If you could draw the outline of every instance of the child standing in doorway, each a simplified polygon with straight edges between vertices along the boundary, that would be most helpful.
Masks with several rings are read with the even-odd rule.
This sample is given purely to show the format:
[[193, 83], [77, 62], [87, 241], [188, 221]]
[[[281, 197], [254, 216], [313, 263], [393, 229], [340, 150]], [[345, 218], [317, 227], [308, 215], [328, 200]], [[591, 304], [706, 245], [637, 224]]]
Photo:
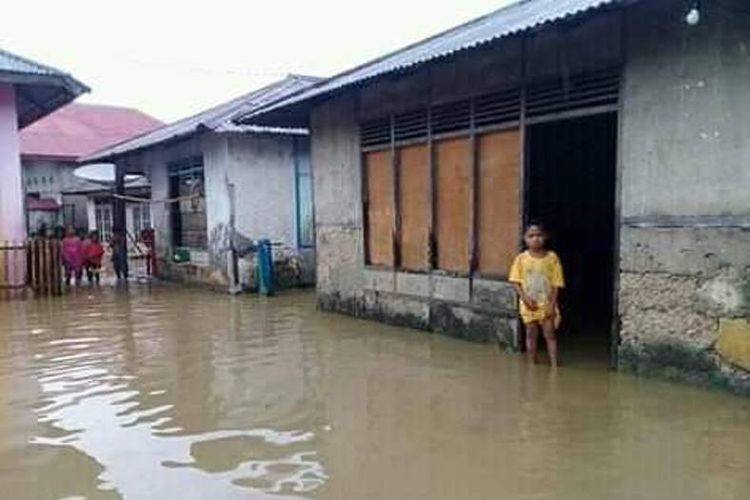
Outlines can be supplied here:
[[61, 240], [61, 255], [65, 273], [65, 282], [67, 286], [71, 286], [71, 280], [74, 276], [76, 285], [80, 285], [82, 274], [84, 260], [82, 239], [78, 235], [73, 227], [71, 226], [67, 228], [65, 237]]
[[524, 232], [524, 239], [527, 249], [515, 258], [510, 271], [509, 280], [514, 286], [518, 294], [520, 314], [526, 329], [526, 343], [529, 359], [534, 363], [538, 362], [537, 357], [538, 337], [541, 331], [545, 339], [550, 363], [553, 368], [557, 368], [557, 344], [556, 333], [561, 321], [558, 299], [560, 289], [564, 288], [564, 281], [562, 265], [557, 255], [547, 248], [548, 235], [542, 223], [530, 223]]

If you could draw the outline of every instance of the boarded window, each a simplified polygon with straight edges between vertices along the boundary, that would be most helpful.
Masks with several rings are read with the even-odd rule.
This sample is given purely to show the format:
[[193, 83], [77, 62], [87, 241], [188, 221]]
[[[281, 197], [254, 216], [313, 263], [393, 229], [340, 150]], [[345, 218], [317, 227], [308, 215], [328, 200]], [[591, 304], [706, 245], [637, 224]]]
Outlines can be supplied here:
[[471, 196], [471, 143], [469, 138], [459, 138], [436, 142], [435, 147], [437, 197], [437, 207], [436, 228], [438, 267], [443, 270], [466, 273], [469, 271], [471, 218], [472, 211]]
[[369, 264], [388, 266], [394, 266], [393, 237], [394, 207], [393, 184], [393, 170], [390, 150], [367, 153], [364, 157], [367, 185], [368, 246], [369, 258]]
[[427, 145], [416, 145], [399, 149], [399, 200], [401, 223], [401, 266], [405, 269], [417, 271], [429, 269], [429, 234], [432, 216], [431, 209], [431, 185], [429, 171], [429, 151]]
[[479, 178], [479, 214], [478, 227], [479, 273], [488, 276], [506, 276], [512, 259], [518, 248], [519, 222], [519, 159], [520, 137], [518, 130], [487, 134], [479, 137], [478, 144]]

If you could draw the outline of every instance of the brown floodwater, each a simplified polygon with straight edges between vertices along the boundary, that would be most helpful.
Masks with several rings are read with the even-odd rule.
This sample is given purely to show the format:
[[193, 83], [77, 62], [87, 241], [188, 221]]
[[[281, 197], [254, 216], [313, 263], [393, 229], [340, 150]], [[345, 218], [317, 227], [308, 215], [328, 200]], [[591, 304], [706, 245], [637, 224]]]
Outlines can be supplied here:
[[445, 499], [750, 499], [750, 401], [735, 396], [608, 372], [605, 363], [573, 358], [555, 374], [545, 367], [528, 366], [520, 356], [500, 353], [495, 345], [482, 345], [316, 312], [312, 293], [295, 292], [275, 298], [235, 297], [167, 286], [133, 286], [129, 289], [80, 290], [60, 299], [0, 303], [0, 497], [4, 499], [103, 498], [162, 499], [219, 498]]

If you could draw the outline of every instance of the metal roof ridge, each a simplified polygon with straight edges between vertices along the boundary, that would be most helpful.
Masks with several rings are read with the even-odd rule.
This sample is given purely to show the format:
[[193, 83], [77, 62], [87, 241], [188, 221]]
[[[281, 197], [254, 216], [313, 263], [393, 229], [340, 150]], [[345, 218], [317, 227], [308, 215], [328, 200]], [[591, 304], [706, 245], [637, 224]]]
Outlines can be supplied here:
[[[634, 3], [642, 0], [518, 0], [493, 11], [427, 37], [348, 69], [270, 105], [234, 118], [239, 123], [249, 123], [255, 117], [335, 92], [342, 89], [389, 74], [448, 57], [459, 52], [476, 48], [498, 40], [537, 28], [560, 22], [573, 16], [600, 9], [609, 5]], [[520, 21], [510, 16], [505, 21], [513, 20], [518, 25], [512, 28], [505, 26], [495, 34], [484, 33], [487, 29], [486, 23], [499, 16], [503, 16], [507, 12], [521, 16]], [[433, 48], [433, 53], [419, 53], [419, 48], [429, 48], [431, 44], [438, 41], [444, 46]], [[396, 59], [405, 54], [406, 61], [393, 61], [393, 67], [377, 68], [392, 59]], [[542, 8], [550, 9], [555, 13], [533, 12], [535, 2]], [[475, 40], [463, 35], [472, 30], [479, 31]], [[563, 9], [554, 9], [560, 2], [565, 4]], [[469, 38], [462, 42], [460, 38]], [[415, 54], [407, 54], [412, 50]]]
[[[80, 158], [78, 163], [85, 163], [103, 160], [142, 149], [157, 145], [168, 140], [198, 132], [202, 129], [214, 130], [227, 122], [232, 123], [232, 117], [242, 111], [238, 108], [253, 104], [252, 97], [262, 98], [298, 79], [297, 75], [290, 75], [284, 78], [214, 106], [205, 110], [164, 125], [111, 145]], [[171, 128], [175, 129], [174, 135], [156, 140], [154, 142], [135, 146], [131, 150], [115, 151], [130, 143], [136, 143], [150, 135], [159, 133]], [[271, 104], [289, 96], [281, 95], [267, 103]], [[299, 91], [310, 87], [302, 86]], [[181, 126], [187, 127], [183, 130], [179, 129]]]

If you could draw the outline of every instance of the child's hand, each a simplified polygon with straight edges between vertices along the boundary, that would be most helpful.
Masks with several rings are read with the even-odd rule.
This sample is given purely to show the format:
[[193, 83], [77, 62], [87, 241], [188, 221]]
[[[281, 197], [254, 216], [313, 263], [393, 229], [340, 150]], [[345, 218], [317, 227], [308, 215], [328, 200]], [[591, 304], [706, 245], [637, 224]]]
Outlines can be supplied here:
[[553, 319], [555, 318], [557, 313], [556, 309], [556, 305], [554, 303], [550, 303], [546, 305], [545, 312], [545, 319]]
[[522, 299], [523, 302], [529, 310], [534, 311], [538, 310], [538, 305], [536, 301], [531, 297], [528, 295], [523, 294]]

